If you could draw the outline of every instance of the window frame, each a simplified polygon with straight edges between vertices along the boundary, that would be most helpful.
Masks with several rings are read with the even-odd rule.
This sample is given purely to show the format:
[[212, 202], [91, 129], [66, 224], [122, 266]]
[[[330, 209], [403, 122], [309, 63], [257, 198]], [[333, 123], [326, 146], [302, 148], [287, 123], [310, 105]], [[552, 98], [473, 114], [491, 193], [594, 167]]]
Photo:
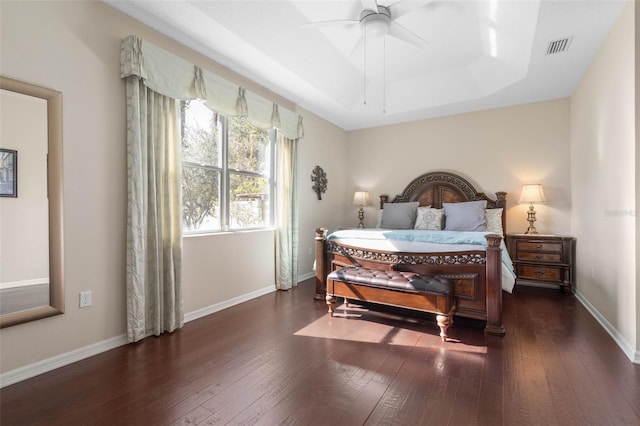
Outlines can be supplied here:
[[[189, 236], [209, 234], [241, 232], [255, 230], [273, 229], [275, 221], [276, 175], [276, 158], [277, 132], [275, 128], [263, 129], [251, 123], [251, 125], [268, 132], [269, 173], [265, 174], [258, 172], [237, 169], [229, 167], [229, 117], [212, 110], [212, 114], [217, 114], [216, 124], [217, 128], [217, 140], [220, 150], [219, 166], [181, 160], [182, 168], [189, 167], [216, 171], [219, 175], [220, 184], [219, 193], [219, 229], [205, 229], [187, 230], [182, 222], [182, 233]], [[267, 179], [269, 192], [268, 196], [269, 204], [268, 208], [269, 218], [262, 226], [238, 227], [230, 227], [231, 218], [230, 213], [231, 201], [230, 190], [232, 174]], [[186, 117], [181, 117], [181, 126], [184, 126]], [[202, 101], [197, 99], [191, 99], [196, 101]]]

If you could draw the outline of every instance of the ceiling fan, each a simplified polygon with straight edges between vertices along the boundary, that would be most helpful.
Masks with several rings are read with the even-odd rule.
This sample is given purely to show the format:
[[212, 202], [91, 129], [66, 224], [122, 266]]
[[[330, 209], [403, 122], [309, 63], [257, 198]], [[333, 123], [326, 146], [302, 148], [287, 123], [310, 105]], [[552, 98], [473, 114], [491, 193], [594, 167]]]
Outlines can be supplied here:
[[[400, 0], [388, 6], [379, 5], [376, 0], [361, 0], [363, 8], [359, 15], [358, 19], [339, 19], [302, 24], [302, 28], [312, 28], [338, 26], [359, 26], [362, 36], [358, 41], [351, 54], [364, 47], [364, 67], [363, 104], [367, 105], [367, 78], [366, 71], [367, 67], [366, 48], [368, 40], [379, 38], [383, 38], [383, 58], [386, 57], [386, 47], [385, 36], [390, 36], [420, 48], [427, 46], [428, 42], [395, 20], [435, 0]], [[386, 114], [386, 60], [384, 60], [382, 98], [382, 112]]]
[[304, 28], [309, 28], [335, 26], [350, 26], [359, 25], [361, 31], [363, 36], [363, 40], [382, 37], [387, 35], [421, 48], [429, 44], [426, 41], [404, 26], [396, 22], [397, 19], [435, 0], [401, 0], [388, 6], [378, 5], [376, 0], [361, 0], [363, 8], [357, 19], [340, 19], [306, 23], [301, 25]]

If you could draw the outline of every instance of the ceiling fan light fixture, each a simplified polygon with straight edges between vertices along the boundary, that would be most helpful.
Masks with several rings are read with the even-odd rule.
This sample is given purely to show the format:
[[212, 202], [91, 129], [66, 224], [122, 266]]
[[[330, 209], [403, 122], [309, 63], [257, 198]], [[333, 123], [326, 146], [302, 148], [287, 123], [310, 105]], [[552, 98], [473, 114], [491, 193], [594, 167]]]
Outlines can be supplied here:
[[387, 18], [385, 21], [384, 17], [376, 18], [368, 20], [365, 24], [365, 30], [368, 38], [377, 38], [385, 36], [389, 32], [390, 24], [390, 20]]
[[391, 18], [387, 9], [379, 5], [377, 12], [366, 10], [361, 13], [360, 22], [362, 32], [369, 38], [377, 38], [385, 36], [389, 31], [391, 23]]

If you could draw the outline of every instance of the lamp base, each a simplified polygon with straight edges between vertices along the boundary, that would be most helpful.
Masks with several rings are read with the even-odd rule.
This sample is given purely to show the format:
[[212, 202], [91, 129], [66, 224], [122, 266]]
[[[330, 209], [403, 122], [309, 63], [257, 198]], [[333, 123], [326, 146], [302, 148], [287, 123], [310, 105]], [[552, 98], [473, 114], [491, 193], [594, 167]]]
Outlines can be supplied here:
[[364, 210], [362, 205], [361, 205], [358, 213], [359, 223], [357, 227], [360, 228], [365, 228], [364, 221]]
[[535, 227], [534, 223], [536, 220], [536, 213], [532, 202], [529, 207], [528, 213], [528, 217], [527, 219], [529, 223], [529, 226], [525, 234], [538, 234], [538, 232]]

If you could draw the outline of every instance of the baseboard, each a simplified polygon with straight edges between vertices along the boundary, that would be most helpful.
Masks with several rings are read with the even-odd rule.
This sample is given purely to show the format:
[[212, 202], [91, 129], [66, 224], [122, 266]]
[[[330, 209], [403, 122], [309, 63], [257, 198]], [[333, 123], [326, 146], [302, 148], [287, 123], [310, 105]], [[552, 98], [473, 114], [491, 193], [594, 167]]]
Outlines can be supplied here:
[[298, 278], [298, 283], [305, 281], [311, 278], [315, 277], [315, 273], [312, 271], [308, 273], [303, 275], [299, 275]]
[[118, 336], [65, 353], [21, 367], [4, 373], [0, 374], [0, 388], [11, 385], [16, 383], [56, 369], [115, 348], [127, 344], [127, 338], [126, 333]]
[[601, 325], [605, 330], [613, 339], [623, 352], [630, 360], [633, 364], [640, 364], [640, 351], [634, 349], [618, 331], [580, 292], [576, 291], [575, 296], [581, 303]]
[[277, 290], [274, 284], [251, 292], [201, 309], [185, 314], [185, 323], [192, 321], [239, 304], [275, 291]]
[[[108, 339], [62, 354], [43, 360], [9, 371], [0, 374], [0, 388], [2, 388], [34, 377], [81, 360], [124, 345], [128, 343], [126, 332], [125, 334]], [[273, 285], [251, 292], [205, 308], [185, 314], [185, 323], [192, 321], [205, 316], [272, 292], [276, 290], [275, 285]]]

